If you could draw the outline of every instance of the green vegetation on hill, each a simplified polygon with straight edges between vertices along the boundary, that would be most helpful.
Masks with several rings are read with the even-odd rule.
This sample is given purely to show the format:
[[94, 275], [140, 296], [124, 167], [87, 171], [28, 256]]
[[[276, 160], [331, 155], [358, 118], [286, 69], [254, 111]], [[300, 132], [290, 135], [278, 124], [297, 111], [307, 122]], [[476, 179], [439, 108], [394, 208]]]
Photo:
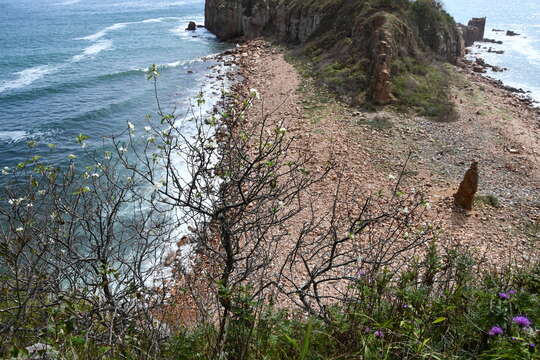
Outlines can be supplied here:
[[[540, 265], [501, 273], [479, 272], [479, 266], [465, 253], [453, 252], [442, 255], [432, 250], [426, 258], [414, 264], [409, 271], [396, 276], [385, 270], [377, 274], [357, 274], [357, 280], [349, 289], [349, 301], [328, 308], [327, 317], [307, 316], [300, 312], [266, 304], [262, 309], [260, 304], [250, 301], [250, 288], [246, 287], [232, 295], [239, 309], [231, 319], [224, 343], [223, 359], [310, 360], [337, 359], [362, 360], [401, 359], [540, 359], [540, 353], [536, 347], [540, 342], [540, 335], [537, 327], [540, 321]], [[213, 360], [219, 329], [217, 325], [206, 323], [195, 324], [189, 327], [177, 327], [156, 346], [149, 334], [140, 333], [135, 323], [113, 344], [98, 342], [88, 337], [89, 330], [79, 326], [77, 319], [86, 311], [84, 304], [68, 303], [50, 307], [46, 314], [36, 313], [32, 325], [42, 327], [40, 334], [16, 338], [2, 344], [0, 351], [2, 358], [25, 358], [26, 346], [38, 342], [49, 346], [47, 353], [58, 359], [126, 359]], [[92, 330], [99, 330], [101, 326], [97, 318]], [[1, 313], [0, 320], [5, 320]]]
[[412, 108], [424, 115], [445, 121], [456, 116], [453, 106], [449, 98], [449, 78], [453, 74], [442, 64], [447, 61], [455, 62], [459, 51], [459, 36], [455, 21], [442, 7], [437, 1], [427, 0], [408, 1], [378, 0], [345, 2], [340, 0], [316, 1], [304, 2], [292, 1], [289, 6], [304, 9], [318, 9], [324, 13], [321, 26], [297, 55], [310, 63], [313, 75], [318, 78], [338, 95], [353, 104], [361, 105], [371, 102], [371, 90], [374, 85], [374, 63], [378, 61], [377, 44], [383, 38], [390, 48], [391, 78], [391, 93], [397, 100], [398, 108], [403, 110]]

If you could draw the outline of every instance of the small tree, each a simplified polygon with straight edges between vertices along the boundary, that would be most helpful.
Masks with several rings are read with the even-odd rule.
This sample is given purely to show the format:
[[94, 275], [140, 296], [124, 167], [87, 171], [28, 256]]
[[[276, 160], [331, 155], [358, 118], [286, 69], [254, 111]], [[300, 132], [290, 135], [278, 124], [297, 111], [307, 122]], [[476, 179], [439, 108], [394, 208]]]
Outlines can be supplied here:
[[[64, 351], [86, 349], [103, 355], [135, 350], [135, 355], [143, 357], [156, 352], [166, 329], [154, 319], [154, 309], [163, 303], [165, 294], [158, 267], [170, 232], [168, 217], [146, 207], [136, 190], [142, 185], [135, 174], [120, 172], [116, 161], [107, 153], [104, 158], [94, 160], [94, 164], [78, 171], [75, 156], [71, 156], [67, 167], [54, 167], [43, 162], [37, 157], [18, 166], [12, 173], [12, 185], [7, 187], [0, 203], [0, 264], [2, 280], [0, 287], [0, 337], [4, 345], [0, 352], [5, 353], [9, 344], [15, 349], [39, 342], [58, 345]], [[78, 141], [83, 142], [86, 138], [81, 136]]]

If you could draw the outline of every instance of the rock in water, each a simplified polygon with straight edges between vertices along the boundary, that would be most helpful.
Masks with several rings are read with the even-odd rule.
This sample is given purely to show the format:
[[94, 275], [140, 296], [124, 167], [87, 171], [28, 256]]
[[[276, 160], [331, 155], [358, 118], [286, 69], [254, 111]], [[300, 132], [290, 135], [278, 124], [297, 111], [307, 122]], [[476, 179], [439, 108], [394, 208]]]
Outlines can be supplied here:
[[473, 161], [472, 165], [467, 171], [461, 183], [457, 192], [453, 196], [455, 205], [463, 209], [468, 210], [472, 210], [474, 198], [478, 188], [478, 161]]
[[195, 31], [197, 28], [197, 26], [195, 22], [191, 21], [190, 21], [187, 28], [185, 29], [188, 31]]

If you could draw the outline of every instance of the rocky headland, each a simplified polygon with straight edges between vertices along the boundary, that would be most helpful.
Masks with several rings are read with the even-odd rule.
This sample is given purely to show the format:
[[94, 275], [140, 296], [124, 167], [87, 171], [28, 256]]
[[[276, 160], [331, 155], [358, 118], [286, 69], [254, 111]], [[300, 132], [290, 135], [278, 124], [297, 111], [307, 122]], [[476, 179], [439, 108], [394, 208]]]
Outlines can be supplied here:
[[[338, 178], [346, 179], [347, 187], [361, 189], [367, 195], [392, 185], [406, 159], [410, 157], [402, 184], [409, 189], [426, 191], [430, 198], [430, 218], [445, 230], [440, 242], [470, 248], [474, 254], [492, 264], [525, 261], [536, 258], [540, 210], [540, 146], [537, 135], [540, 130], [539, 112], [527, 100], [517, 96], [520, 91], [482, 76], [477, 63], [465, 60], [466, 45], [483, 39], [485, 19], [473, 19], [467, 26], [459, 25], [433, 1], [417, 1], [417, 6], [400, 6], [398, 2], [376, 1], [372, 2], [314, 1], [231, 0], [227, 1], [206, 0], [206, 27], [223, 40], [232, 40], [241, 43], [225, 55], [227, 63], [236, 65], [242, 81], [233, 88], [237, 94], [247, 95], [254, 88], [259, 90], [264, 109], [274, 109], [270, 118], [276, 123], [284, 121], [294, 140], [293, 151], [315, 153], [312, 170], [316, 175], [330, 159], [338, 164], [335, 172], [317, 186], [309, 200], [318, 210], [328, 206], [331, 188]], [[477, 161], [478, 189], [470, 211], [464, 211], [455, 205], [453, 196], [458, 189], [468, 168]], [[260, 107], [255, 106], [251, 118], [260, 118]]]

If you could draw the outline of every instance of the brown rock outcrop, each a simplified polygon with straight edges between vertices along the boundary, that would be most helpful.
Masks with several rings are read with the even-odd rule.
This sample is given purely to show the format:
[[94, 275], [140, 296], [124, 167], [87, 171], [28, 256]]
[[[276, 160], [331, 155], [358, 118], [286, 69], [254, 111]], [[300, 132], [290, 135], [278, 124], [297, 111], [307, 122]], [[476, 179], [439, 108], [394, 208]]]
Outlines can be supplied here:
[[474, 18], [469, 21], [467, 25], [460, 25], [462, 32], [462, 34], [466, 47], [472, 46], [474, 42], [483, 40], [485, 31], [486, 17], [482, 18]]
[[477, 161], [473, 161], [472, 165], [466, 172], [457, 192], [453, 196], [455, 205], [463, 209], [468, 210], [472, 210], [475, 195], [477, 191], [478, 187], [478, 165]]
[[378, 44], [375, 50], [376, 53], [374, 57], [374, 65], [372, 89], [371, 93], [372, 95], [372, 99], [375, 104], [382, 105], [396, 101], [391, 92], [391, 85], [390, 66], [389, 62], [391, 54], [391, 48], [387, 41], [381, 40]]

